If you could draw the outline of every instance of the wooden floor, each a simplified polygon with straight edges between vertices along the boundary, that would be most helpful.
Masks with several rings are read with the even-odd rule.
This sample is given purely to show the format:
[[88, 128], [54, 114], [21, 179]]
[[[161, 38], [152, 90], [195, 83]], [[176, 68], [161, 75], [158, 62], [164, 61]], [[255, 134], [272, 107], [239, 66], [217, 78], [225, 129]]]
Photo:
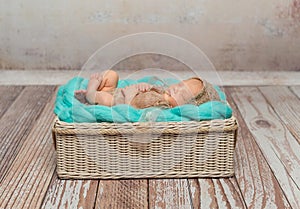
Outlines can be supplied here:
[[231, 178], [179, 179], [104, 180], [59, 180], [56, 174], [56, 154], [52, 145], [51, 126], [54, 118], [53, 109], [57, 86], [0, 86], [0, 208], [28, 208], [32, 209], [39, 208], [118, 208], [168, 208], [172, 209], [199, 208], [288, 208], [300, 209], [300, 103], [300, 86], [238, 86], [225, 88], [230, 103], [239, 122], [239, 131], [235, 154], [235, 176]]

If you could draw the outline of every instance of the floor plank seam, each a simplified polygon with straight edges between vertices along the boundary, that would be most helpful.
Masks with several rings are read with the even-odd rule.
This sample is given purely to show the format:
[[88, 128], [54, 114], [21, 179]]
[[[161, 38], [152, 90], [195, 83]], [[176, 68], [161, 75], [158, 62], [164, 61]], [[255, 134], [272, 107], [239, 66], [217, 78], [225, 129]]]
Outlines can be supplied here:
[[97, 202], [99, 193], [100, 184], [101, 180], [96, 180], [98, 181], [97, 186], [95, 193], [96, 193], [95, 198], [94, 204], [93, 205], [93, 209], [96, 209]]
[[54, 178], [54, 177], [56, 174], [55, 170], [56, 170], [56, 166], [54, 172], [53, 171], [52, 176], [50, 182], [47, 186], [46, 192], [45, 193], [42, 199], [41, 198], [41, 203], [39, 208], [42, 209], [43, 206], [49, 190], [50, 190], [52, 184], [51, 184]]
[[[273, 150], [276, 156], [283, 166], [286, 172], [289, 174], [288, 170], [284, 165], [284, 164], [281, 159], [274, 150]], [[300, 190], [299, 185], [298, 186], [295, 180], [294, 180], [292, 176], [289, 175], [289, 176], [293, 183], [297, 186], [298, 190]], [[272, 172], [274, 173], [273, 169]], [[272, 147], [271, 149], [273, 149]]]
[[241, 189], [239, 184], [235, 175], [234, 174], [233, 178], [235, 181], [239, 190], [240, 194], [239, 198], [241, 198], [241, 201], [245, 204], [243, 206], [247, 209], [248, 209], [248, 207], [246, 203], [246, 201], [244, 197]]
[[147, 209], [150, 209], [150, 186], [149, 179], [147, 179]]
[[[38, 186], [36, 187], [40, 187], [39, 186], [42, 182], [43, 181], [42, 178], [39, 180]], [[43, 171], [42, 169], [42, 175], [43, 177], [46, 171], [46, 169], [45, 169]], [[49, 185], [51, 181], [50, 179], [48, 186], [47, 184], [47, 189], [44, 191], [49, 191], [48, 190]], [[47, 162], [43, 162], [45, 163], [50, 167], [49, 161]], [[48, 159], [49, 155], [50, 157], [51, 155], [50, 151], [49, 154], [48, 154], [46, 159]], [[44, 198], [43, 196], [41, 202], [42, 203]], [[31, 205], [32, 200], [31, 200], [29, 205]], [[53, 170], [52, 175], [53, 177], [54, 172]], [[45, 192], [45, 194], [43, 195], [45, 196], [47, 192]], [[40, 196], [40, 194], [37, 195]], [[41, 176], [41, 173], [39, 173], [40, 174]], [[52, 177], [51, 178], [52, 180]]]
[[[275, 178], [278, 183], [278, 184], [280, 188], [283, 192], [284, 197], [285, 195], [286, 200], [288, 203], [290, 207], [291, 208], [293, 209], [292, 204], [289, 200], [288, 196], [287, 195], [284, 191], [284, 190], [279, 182], [277, 178]], [[294, 185], [297, 185], [297, 188], [300, 189], [299, 187], [300, 186], [295, 183], [297, 182], [294, 182], [293, 178], [290, 176], [291, 180], [296, 184]], [[276, 153], [277, 152], [274, 152], [277, 158], [281, 161], [279, 157]], [[275, 177], [276, 177], [274, 173], [273, 168], [272, 170], [270, 166], [271, 171]], [[284, 169], [287, 171], [285, 166], [284, 165]]]
[[189, 208], [194, 209], [193, 199], [192, 194], [191, 187], [190, 183], [188, 179], [186, 179], [188, 187], [189, 196], [189, 200], [191, 204], [190, 206], [192, 206]]
[[300, 96], [299, 98], [300, 93], [299, 95], [293, 90], [292, 86], [287, 86], [290, 91], [299, 99], [299, 103], [300, 101]]
[[45, 192], [44, 196], [41, 203], [40, 208], [41, 209], [43, 208], [46, 200], [46, 198], [48, 194], [51, 190], [52, 185], [55, 183], [55, 179], [57, 178], [56, 169], [56, 165], [55, 168], [51, 178], [51, 180], [48, 186], [47, 185], [47, 189], [46, 191], [48, 192]]

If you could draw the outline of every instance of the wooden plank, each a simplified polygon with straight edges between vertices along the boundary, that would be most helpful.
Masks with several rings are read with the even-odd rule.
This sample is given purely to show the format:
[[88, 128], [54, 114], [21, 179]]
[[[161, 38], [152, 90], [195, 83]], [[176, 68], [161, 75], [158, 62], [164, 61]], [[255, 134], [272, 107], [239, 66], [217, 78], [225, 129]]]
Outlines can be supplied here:
[[55, 94], [53, 94], [52, 99], [47, 104], [45, 108], [36, 122], [27, 138], [24, 141], [24, 143], [10, 168], [1, 183], [0, 196], [1, 201], [0, 208], [39, 208], [43, 200], [45, 193], [47, 192], [48, 186], [51, 180], [56, 166], [55, 163], [55, 152], [51, 136], [51, 127], [54, 120], [53, 108], [55, 99]]
[[202, 209], [211, 208], [246, 208], [243, 198], [240, 192], [237, 184], [235, 178], [208, 178], [206, 179], [190, 179], [191, 197], [193, 201], [193, 208], [204, 208]]
[[152, 208], [159, 208], [164, 209], [169, 208], [173, 208], [188, 209], [193, 208], [193, 204], [190, 195], [189, 187], [189, 183], [187, 179], [158, 179], [156, 180], [149, 180], [149, 207]]
[[291, 86], [290, 88], [293, 92], [296, 96], [297, 94], [297, 96], [300, 100], [300, 86]]
[[299, 168], [300, 160], [299, 158], [300, 154], [300, 148], [298, 143], [294, 137], [290, 133], [281, 121], [279, 120], [274, 111], [257, 88], [253, 87], [243, 87], [239, 88], [233, 88], [231, 92], [232, 97], [239, 108], [240, 112], [256, 142], [259, 146], [263, 154], [284, 192], [288, 201], [293, 208], [300, 208], [300, 191], [298, 186], [300, 179], [299, 172], [300, 174], [300, 166]]
[[239, 123], [238, 135], [237, 140], [235, 151], [235, 176], [246, 204], [248, 208], [291, 208], [278, 182], [264, 157], [263, 156], [258, 146], [243, 119], [239, 113], [238, 109], [230, 95], [230, 90], [227, 89], [226, 93], [228, 101], [233, 109], [234, 114], [237, 119]]
[[186, 209], [195, 208], [246, 208], [246, 207], [243, 201], [243, 198], [240, 192], [237, 184], [234, 178], [203, 178], [199, 179], [173, 179], [153, 180], [149, 180], [149, 204], [150, 208], [188, 208]]
[[107, 208], [112, 209], [127, 208], [131, 208], [148, 209], [148, 184], [147, 180], [100, 180], [96, 204], [95, 208]]
[[[52, 169], [48, 174], [46, 171], [45, 175], [51, 177], [51, 173], [54, 173], [53, 178], [49, 186], [49, 189], [45, 192], [36, 192], [36, 194], [39, 194], [39, 198], [31, 197], [32, 201], [30, 206], [34, 206], [29, 208], [52, 208], [50, 209], [59, 208], [94, 208], [94, 204], [96, 196], [98, 184], [98, 181], [94, 180], [60, 180], [57, 175], [55, 168], [57, 162], [52, 160], [50, 164]], [[51, 157], [51, 159], [55, 159], [56, 154], [52, 142], [52, 138], [48, 136], [48, 144], [44, 151], [44, 155], [49, 154]], [[50, 125], [54, 125], [52, 123], [53, 120], [49, 120], [47, 123], [51, 121]], [[48, 129], [49, 135], [50, 133], [50, 129]], [[44, 183], [45, 186], [49, 184]], [[42, 199], [43, 201], [41, 205]]]
[[300, 85], [295, 85], [297, 86], [290, 86], [291, 91], [292, 90], [294, 94], [298, 96], [299, 100], [300, 98]]
[[24, 88], [23, 86], [0, 86], [0, 96], [1, 94], [0, 101], [0, 119], [2, 116], [7, 110], [11, 105], [16, 98], [21, 93]]
[[95, 198], [97, 193], [97, 189], [98, 181], [94, 180], [61, 180], [57, 178], [57, 175], [54, 175], [54, 178], [42, 204], [41, 208], [51, 209], [60, 208], [58, 209], [66, 208], [64, 209], [75, 208], [83, 208], [85, 209], [94, 208]]
[[1, 182], [5, 174], [9, 167], [12, 163], [24, 142], [30, 131], [36, 122], [37, 117], [38, 118], [46, 104], [49, 100], [55, 89], [55, 87], [43, 86], [31, 86], [25, 88], [21, 95], [19, 96], [5, 113], [0, 120], [0, 182]]
[[260, 90], [264, 95], [267, 99], [270, 104], [274, 109], [278, 116], [283, 122], [289, 130], [298, 141], [299, 144], [300, 142], [300, 99], [296, 96], [285, 86], [267, 86], [265, 87], [261, 87], [259, 88]]

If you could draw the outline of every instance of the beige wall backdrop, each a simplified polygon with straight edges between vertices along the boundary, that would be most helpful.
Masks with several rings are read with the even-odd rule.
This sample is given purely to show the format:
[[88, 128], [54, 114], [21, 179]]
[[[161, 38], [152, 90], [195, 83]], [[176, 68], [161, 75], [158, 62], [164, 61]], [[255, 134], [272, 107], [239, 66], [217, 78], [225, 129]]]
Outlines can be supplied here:
[[104, 0], [91, 0], [87, 1], [77, 0], [54, 0], [50, 1], [42, 0], [16, 0], [12, 1], [0, 0], [0, 69], [79, 69], [84, 63], [97, 49], [110, 41], [122, 36], [134, 33], [147, 32], [159, 32], [170, 33], [181, 37], [193, 43], [203, 50], [218, 70], [260, 71], [265, 70], [300, 70], [300, 0], [225, 0], [196, 0], [192, 1], [180, 0], [124, 0], [120, 1]]

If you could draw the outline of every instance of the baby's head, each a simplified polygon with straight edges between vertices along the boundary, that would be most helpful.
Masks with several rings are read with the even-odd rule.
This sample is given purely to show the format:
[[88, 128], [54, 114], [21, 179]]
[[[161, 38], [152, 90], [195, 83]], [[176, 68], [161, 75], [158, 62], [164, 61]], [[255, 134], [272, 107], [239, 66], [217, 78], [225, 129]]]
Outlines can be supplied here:
[[166, 100], [169, 101], [169, 102], [172, 107], [179, 106], [185, 104], [186, 104], [197, 95], [200, 91], [202, 87], [202, 82], [200, 79], [190, 78], [191, 79], [184, 80], [178, 83], [172, 85], [167, 89], [166, 90]]
[[155, 88], [153, 88], [149, 90], [151, 91], [141, 92], [140, 92], [132, 99], [131, 104], [134, 107], [140, 109], [151, 107], [158, 107], [165, 108], [169, 108], [170, 106], [169, 102], [166, 100], [164, 94], [159, 90]]

